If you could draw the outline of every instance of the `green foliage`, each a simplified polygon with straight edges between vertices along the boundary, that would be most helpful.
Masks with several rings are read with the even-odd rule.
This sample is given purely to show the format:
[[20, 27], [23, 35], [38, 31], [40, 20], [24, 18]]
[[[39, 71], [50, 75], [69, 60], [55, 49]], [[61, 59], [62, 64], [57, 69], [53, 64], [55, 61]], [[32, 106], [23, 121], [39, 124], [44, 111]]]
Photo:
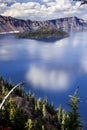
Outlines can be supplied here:
[[43, 104], [42, 113], [44, 118], [46, 118], [47, 114], [46, 106], [47, 105]]
[[43, 100], [43, 102], [47, 107], [48, 105], [48, 98], [45, 96]]
[[80, 114], [78, 112], [78, 104], [80, 101], [79, 97], [78, 96], [78, 88], [79, 90], [78, 86], [77, 88], [73, 95], [70, 96], [69, 105], [71, 109], [71, 111], [69, 111], [69, 127], [71, 127], [71, 130], [77, 130], [81, 128], [82, 128], [82, 124], [80, 120]]
[[14, 119], [14, 123], [13, 128], [15, 130], [19, 129], [17, 130], [24, 130], [25, 128], [25, 123], [27, 119], [27, 116], [22, 108], [17, 108], [16, 111]]
[[4, 126], [8, 126], [13, 124], [14, 123], [14, 119], [16, 106], [15, 102], [10, 98], [9, 98], [7, 102], [5, 104], [2, 109], [1, 116], [2, 123]]
[[[36, 98], [34, 94], [31, 91], [27, 93], [24, 93], [24, 90], [19, 88], [15, 91], [15, 92], [11, 94], [9, 98], [8, 98], [0, 111], [0, 126], [4, 128], [12, 128], [12, 130], [50, 130], [77, 130], [82, 129], [82, 124], [80, 120], [80, 116], [78, 112], [79, 107], [78, 104], [80, 100], [78, 97], [78, 87], [76, 90], [73, 95], [70, 96], [69, 104], [70, 108], [71, 108], [69, 112], [65, 111], [62, 107], [62, 105], [60, 105], [56, 111], [54, 108], [54, 104], [49, 104], [47, 97], [46, 97], [42, 100], [41, 98], [37, 99]], [[12, 82], [8, 83], [7, 81], [5, 82], [1, 76], [0, 79], [0, 102], [2, 101], [4, 97], [10, 90], [13, 86]]]
[[42, 126], [42, 130], [45, 130], [45, 128], [43, 124]]
[[66, 112], [63, 110], [62, 113], [62, 130], [63, 130], [67, 129], [68, 125], [68, 117], [66, 116], [68, 116]]
[[35, 30], [37, 31], [30, 32], [18, 33], [17, 36], [19, 38], [32, 38], [37, 39], [50, 38], [58, 38], [67, 36], [69, 35], [65, 32], [64, 31], [51, 28], [46, 27], [42, 27], [42, 28]]
[[25, 129], [28, 130], [34, 130], [34, 124], [32, 120], [33, 119], [28, 119], [26, 123], [25, 124]]
[[22, 87], [18, 87], [18, 89], [17, 87], [15, 91], [14, 89], [14, 94], [15, 94], [21, 97], [23, 96], [23, 88]]
[[42, 111], [42, 99], [40, 97], [37, 101], [37, 106], [38, 110]]
[[62, 119], [62, 106], [60, 105], [57, 111], [58, 121], [61, 125]]
[[37, 104], [37, 100], [35, 98], [34, 102], [35, 100], [35, 111], [39, 110], [38, 109]]

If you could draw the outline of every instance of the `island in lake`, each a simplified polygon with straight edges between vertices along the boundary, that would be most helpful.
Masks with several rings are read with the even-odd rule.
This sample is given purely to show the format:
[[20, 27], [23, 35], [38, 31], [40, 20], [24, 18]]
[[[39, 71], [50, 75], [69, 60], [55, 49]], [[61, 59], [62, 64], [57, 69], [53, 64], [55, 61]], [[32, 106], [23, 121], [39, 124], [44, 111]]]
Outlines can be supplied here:
[[68, 36], [68, 33], [64, 31], [55, 29], [52, 29], [44, 27], [42, 28], [41, 28], [31, 32], [25, 32], [16, 34], [17, 37], [20, 38], [24, 38], [37, 39], [48, 39], [53, 38], [60, 39]]
[[[76, 31], [80, 31], [87, 30], [87, 21], [84, 20], [76, 17], [75, 16], [71, 17], [60, 18], [58, 19], [42, 21], [35, 21], [20, 19], [14, 18], [10, 16], [6, 17], [8, 16], [1, 16], [0, 14], [0, 34], [17, 33], [19, 34], [17, 36], [21, 38], [25, 38], [38, 39], [42, 39], [47, 38], [45, 39], [52, 38], [56, 38], [58, 39], [68, 36], [69, 31], [70, 32]], [[67, 31], [68, 33], [66, 33]]]

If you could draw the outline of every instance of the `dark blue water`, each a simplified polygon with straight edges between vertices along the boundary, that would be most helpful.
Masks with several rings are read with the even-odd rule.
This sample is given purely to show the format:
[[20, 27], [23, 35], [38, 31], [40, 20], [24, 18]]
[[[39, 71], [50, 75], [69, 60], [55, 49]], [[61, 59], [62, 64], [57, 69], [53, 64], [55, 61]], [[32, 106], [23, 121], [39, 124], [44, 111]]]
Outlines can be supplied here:
[[63, 107], [63, 108], [67, 109], [67, 102], [69, 99], [68, 95], [73, 93], [78, 85], [80, 87], [79, 92], [79, 96], [81, 100], [81, 103], [79, 104], [80, 110], [80, 112], [82, 116], [82, 120], [86, 122], [87, 118], [87, 32], [78, 32], [72, 34], [68, 37], [64, 39], [56, 41], [41, 41], [25, 39], [16, 39], [15, 36], [11, 35], [0, 35], [0, 75], [2, 75], [5, 79], [10, 81], [10, 80], [15, 84], [16, 84], [22, 81], [26, 81], [25, 90], [27, 91], [32, 90], [37, 96], [38, 97], [42, 97], [47, 96], [49, 101], [50, 102], [54, 102], [56, 108], [61, 103]]

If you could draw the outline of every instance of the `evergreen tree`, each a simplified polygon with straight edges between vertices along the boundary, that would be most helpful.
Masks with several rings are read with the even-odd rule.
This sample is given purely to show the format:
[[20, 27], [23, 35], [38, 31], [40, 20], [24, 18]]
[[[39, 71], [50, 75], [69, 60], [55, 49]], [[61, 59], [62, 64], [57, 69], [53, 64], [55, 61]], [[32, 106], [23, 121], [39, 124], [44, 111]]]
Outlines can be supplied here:
[[68, 120], [67, 121], [68, 117], [67, 119], [67, 114], [64, 109], [62, 112], [62, 130], [67, 130]]
[[6, 102], [2, 108], [1, 113], [2, 118], [1, 116], [2, 120], [2, 124], [5, 126], [11, 126], [14, 119], [15, 108], [15, 104], [10, 97]]
[[61, 129], [62, 121], [62, 106], [60, 105], [57, 111], [58, 123], [60, 129]]
[[57, 111], [58, 121], [60, 124], [62, 121], [62, 106], [60, 105]]
[[43, 104], [42, 113], [44, 118], [46, 118], [47, 115], [46, 104]]
[[41, 112], [42, 108], [42, 101], [40, 97], [37, 101], [37, 106], [38, 110], [40, 110]]
[[48, 104], [48, 99], [45, 95], [43, 102], [47, 107]]
[[[78, 97], [78, 88], [77, 88], [73, 95], [70, 96], [69, 105], [71, 109], [70, 110], [68, 113], [62, 109], [62, 106], [60, 105], [56, 112], [54, 108], [54, 104], [49, 104], [47, 97], [46, 96], [42, 102], [42, 100], [40, 97], [38, 100], [36, 99], [34, 94], [30, 93], [32, 92], [25, 94], [23, 91], [22, 94], [20, 95], [19, 102], [18, 100], [19, 106], [16, 101], [14, 101], [13, 95], [7, 99], [2, 108], [0, 111], [0, 130], [2, 126], [3, 130], [4, 129], [12, 128], [12, 130], [49, 130], [81, 130], [82, 128], [82, 124], [80, 120], [80, 116], [78, 112], [78, 104], [80, 101], [80, 99]], [[0, 101], [2, 101], [5, 95], [9, 92], [12, 87], [12, 83], [9, 84], [8, 82], [5, 83], [3, 79], [0, 76]], [[17, 94], [13, 93], [15, 97], [15, 99], [17, 95], [19, 98], [19, 94], [15, 95]], [[23, 102], [25, 102], [25, 105], [23, 105]]]
[[80, 101], [80, 100], [78, 96], [78, 88], [79, 90], [78, 86], [77, 88], [73, 95], [70, 95], [69, 105], [71, 109], [71, 111], [69, 111], [69, 129], [72, 130], [79, 130], [82, 126], [82, 122], [80, 120], [80, 114], [78, 112], [78, 107], [79, 109], [78, 104]]
[[34, 108], [36, 112], [38, 108], [37, 107], [37, 101], [35, 97], [34, 102]]
[[25, 124], [25, 129], [28, 130], [34, 130], [34, 124], [32, 119], [28, 119], [26, 123]]
[[43, 124], [42, 126], [42, 130], [45, 130], [45, 128]]
[[27, 116], [23, 109], [20, 107], [18, 109], [17, 107], [14, 118], [14, 123], [13, 130], [18, 130], [16, 129], [20, 130], [24, 130], [25, 128], [25, 123], [27, 119]]

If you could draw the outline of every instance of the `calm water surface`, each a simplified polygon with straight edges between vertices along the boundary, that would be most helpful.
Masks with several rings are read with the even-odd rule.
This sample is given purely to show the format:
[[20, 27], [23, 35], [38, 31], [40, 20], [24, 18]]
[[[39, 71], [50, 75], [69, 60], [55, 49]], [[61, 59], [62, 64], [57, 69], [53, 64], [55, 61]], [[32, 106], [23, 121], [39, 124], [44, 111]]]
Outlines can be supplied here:
[[67, 102], [69, 99], [68, 95], [73, 93], [76, 88], [76, 85], [80, 87], [79, 91], [79, 95], [81, 99], [80, 108], [80, 112], [82, 116], [82, 120], [87, 120], [87, 32], [76, 32], [78, 33], [71, 34], [71, 36], [61, 40], [55, 41], [51, 41], [51, 40], [48, 42], [44, 41], [40, 41], [25, 39], [16, 39], [15, 36], [11, 35], [0, 35], [0, 75], [2, 75], [5, 79], [10, 81], [11, 79], [14, 83], [18, 83], [21, 81], [26, 81], [25, 90], [27, 91], [32, 90], [37, 96], [38, 97], [42, 97], [47, 96], [49, 101], [50, 102], [54, 102], [56, 108], [61, 102], [65, 109], [67, 109]]

